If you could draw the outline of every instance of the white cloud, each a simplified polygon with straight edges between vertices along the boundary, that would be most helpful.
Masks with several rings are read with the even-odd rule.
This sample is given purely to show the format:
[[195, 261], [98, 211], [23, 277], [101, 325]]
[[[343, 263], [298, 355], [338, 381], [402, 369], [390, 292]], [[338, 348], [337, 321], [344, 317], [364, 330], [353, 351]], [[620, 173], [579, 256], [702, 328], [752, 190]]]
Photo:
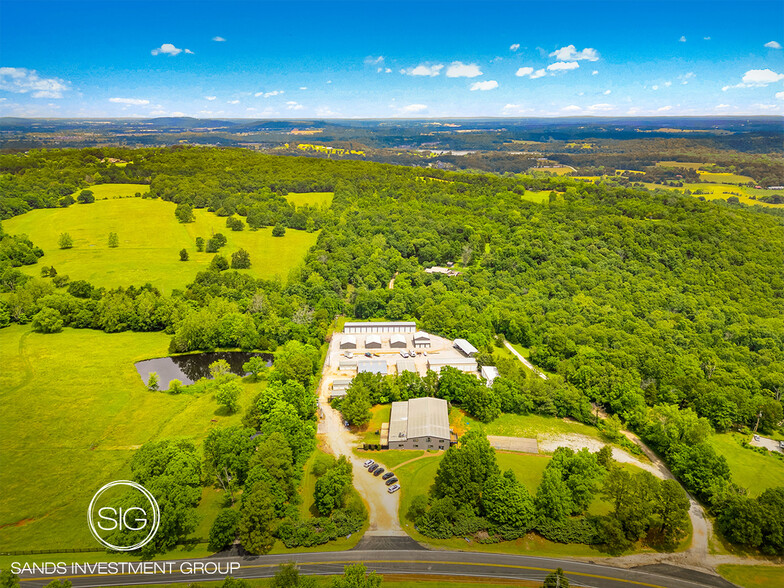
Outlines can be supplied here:
[[672, 83], [671, 81], [667, 81], [663, 84], [665, 87], [669, 87], [673, 84]]
[[519, 43], [515, 43], [511, 45], [510, 45], [509, 49], [514, 52], [520, 49], [520, 45]]
[[174, 117], [183, 117], [188, 116], [184, 113], [179, 111], [173, 111], [175, 112], [171, 112], [169, 116]]
[[604, 95], [608, 95], [611, 94], [611, 90], [609, 89], [603, 92]]
[[578, 112], [582, 111], [582, 107], [575, 105], [568, 105], [570, 106], [563, 107], [560, 111], [567, 112]]
[[440, 64], [430, 65], [421, 64], [413, 68], [401, 69], [400, 72], [407, 75], [416, 76], [425, 76], [434, 77], [439, 75], [444, 66]]
[[304, 106], [295, 101], [287, 101], [286, 104], [286, 108], [289, 110], [300, 110], [304, 108]]
[[659, 86], [658, 85], [654, 85], [650, 88], [655, 91], [659, 89]]
[[328, 117], [339, 116], [341, 113], [333, 111], [327, 106], [320, 106], [316, 108], [316, 116], [321, 117]]
[[204, 99], [209, 101], [213, 101], [218, 97], [214, 96], [205, 96]]
[[404, 113], [418, 113], [423, 111], [427, 109], [427, 105], [421, 104], [410, 104], [401, 108], [400, 111]]
[[592, 73], [592, 75], [598, 75], [599, 73], [599, 71], [597, 70], [593, 70]]
[[455, 61], [449, 65], [446, 71], [446, 77], [454, 78], [461, 77], [472, 78], [483, 75], [481, 70], [477, 64], [465, 64], [459, 61]]
[[730, 105], [728, 104], [719, 104], [715, 106], [715, 109], [723, 109], [730, 108]]
[[228, 104], [238, 104], [240, 101], [236, 99], [234, 100], [227, 101]]
[[772, 49], [781, 49], [782, 45], [776, 41], [771, 41], [767, 43], [765, 43], [764, 47]]
[[486, 81], [479, 81], [472, 84], [470, 88], [471, 91], [477, 91], [475, 90], [484, 91], [495, 89], [499, 86], [498, 82], [494, 80], [488, 80]]
[[686, 42], [687, 40], [685, 36], [681, 36], [679, 40], [679, 42]]
[[556, 50], [548, 55], [555, 58], [560, 61], [571, 61], [580, 60], [597, 61], [600, 57], [598, 52], [592, 48], [586, 48], [580, 51], [577, 51], [575, 45], [569, 45]]
[[371, 56], [367, 56], [364, 60], [365, 65], [376, 65], [380, 64], [384, 62], [384, 57], [382, 56], [375, 57]]
[[150, 116], [161, 116], [166, 114], [166, 111], [164, 110], [158, 109], [160, 110], [156, 110], [149, 112]]
[[615, 109], [614, 105], [605, 103], [598, 103], [600, 104], [595, 104], [588, 107], [588, 110], [593, 112], [602, 111], [609, 111]]
[[712, 40], [710, 36], [706, 36], [702, 38], [706, 41]]
[[534, 68], [532, 67], [522, 67], [517, 70], [517, 71], [515, 75], [519, 77], [529, 76], [534, 73]]
[[725, 86], [721, 89], [724, 91], [734, 88], [757, 87], [764, 87], [769, 84], [784, 80], [784, 74], [780, 74], [766, 68], [767, 69], [757, 69], [747, 71], [744, 75], [741, 83], [733, 85]]
[[[183, 49], [178, 48], [174, 45], [169, 43], [164, 43], [161, 47], [153, 49], [151, 52], [152, 55], [166, 54], [171, 56], [175, 56], [183, 52]], [[189, 54], [193, 54], [193, 52], [185, 48], [185, 53]]]
[[754, 104], [753, 107], [758, 109], [761, 110], [769, 110], [778, 109], [780, 105], [774, 104]]
[[40, 77], [37, 71], [24, 68], [4, 67], [0, 67], [0, 90], [23, 94], [30, 93], [33, 98], [62, 98], [62, 93], [70, 89], [67, 82], [58, 78], [44, 78]]
[[212, 38], [212, 41], [217, 42], [225, 42], [226, 40], [226, 39], [220, 36], [216, 36]]
[[671, 105], [667, 105], [657, 109], [657, 112], [666, 112], [671, 110], [672, 108], [672, 106]]
[[109, 98], [109, 102], [130, 105], [147, 105], [150, 101], [146, 99], [125, 98], [117, 97]]
[[332, 80], [328, 80], [324, 83], [328, 84], [332, 84]]
[[567, 71], [579, 68], [579, 63], [575, 61], [571, 61], [569, 62], [557, 62], [549, 65], [547, 68], [548, 71]]
[[784, 90], [783, 92], [779, 92], [775, 94], [775, 98], [779, 99], [780, 100], [784, 100]]
[[282, 90], [272, 90], [274, 91], [266, 92], [258, 92], [253, 95], [256, 97], [262, 97], [267, 98], [283, 94], [286, 93]]
[[532, 75], [528, 76], [532, 79], [535, 79], [546, 76], [546, 72], [544, 68], [536, 70]]
[[184, 52], [187, 54], [191, 54], [191, 55], [195, 53], [189, 49], [185, 49]]
[[298, 88], [300, 89], [298, 90], [304, 91], [308, 89], [308, 87], [306, 86], [302, 86]]
[[521, 104], [510, 104], [505, 105], [502, 110], [502, 114], [507, 115], [518, 114], [522, 114], [534, 111], [528, 108]]

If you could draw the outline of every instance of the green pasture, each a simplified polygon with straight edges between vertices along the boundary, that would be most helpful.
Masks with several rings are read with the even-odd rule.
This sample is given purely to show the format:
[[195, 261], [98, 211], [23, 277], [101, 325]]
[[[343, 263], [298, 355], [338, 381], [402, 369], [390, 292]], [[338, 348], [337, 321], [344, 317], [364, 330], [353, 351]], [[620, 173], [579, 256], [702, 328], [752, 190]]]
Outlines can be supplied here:
[[527, 171], [531, 172], [546, 172], [557, 175], [565, 175], [576, 170], [569, 166], [549, 166], [545, 167], [538, 167], [532, 168]]
[[[272, 237], [270, 228], [234, 232], [225, 227], [226, 219], [202, 209], [194, 210], [196, 222], [180, 224], [174, 216], [175, 204], [159, 200], [129, 198], [112, 200], [100, 200], [90, 204], [75, 204], [65, 209], [38, 209], [5, 221], [4, 228], [7, 232], [27, 234], [46, 253], [37, 265], [23, 267], [25, 272], [38, 276], [41, 265], [54, 266], [59, 274], [69, 275], [72, 280], [83, 279], [97, 286], [114, 287], [151, 283], [166, 293], [175, 288], [182, 288], [192, 281], [198, 271], [206, 269], [214, 255], [196, 251], [195, 238], [202, 237], [206, 240], [219, 231], [227, 237], [228, 243], [220, 250], [220, 254], [230, 258], [231, 253], [243, 247], [250, 253], [252, 267], [247, 270], [238, 270], [260, 278], [287, 277], [289, 270], [300, 262], [309, 248], [316, 243], [317, 234], [288, 229], [284, 237]], [[59, 235], [67, 231], [75, 241], [72, 249], [60, 250], [58, 243]], [[117, 232], [120, 247], [108, 248], [108, 232]], [[190, 261], [180, 261], [179, 251], [184, 248], [189, 252]]]
[[522, 199], [538, 203], [543, 203], [548, 202], [549, 196], [552, 191], [550, 190], [539, 190], [541, 191], [526, 190], [521, 196]]
[[723, 564], [718, 566], [717, 570], [721, 576], [734, 583], [744, 588], [771, 588], [777, 586], [784, 586], [784, 566], [746, 565], [748, 566]]
[[740, 175], [731, 173], [713, 172], [698, 170], [698, 174], [703, 182], [721, 183], [728, 184], [746, 184], [750, 182], [754, 182], [754, 179], [748, 176]]
[[[96, 200], [132, 197], [137, 193], [144, 194], [148, 193], [150, 186], [147, 184], [113, 184], [95, 184], [85, 189], [92, 191]], [[71, 195], [76, 198], [82, 190], [80, 189]], [[112, 164], [119, 166], [121, 164]], [[121, 166], [128, 165], [126, 163]]]
[[334, 192], [313, 192], [311, 193], [288, 193], [285, 197], [289, 202], [297, 207], [308, 205], [318, 207], [329, 207], [331, 204], [334, 196]]
[[528, 415], [519, 415], [508, 413], [504, 413], [489, 424], [473, 423], [483, 428], [487, 435], [536, 438], [540, 438], [544, 436], [560, 434], [580, 434], [600, 440], [598, 429], [573, 420], [532, 414]]
[[688, 162], [666, 161], [660, 161], [656, 163], [656, 166], [663, 167], [669, 167], [691, 169], [698, 170], [701, 168], [711, 164], [700, 162]]
[[[37, 334], [27, 326], [14, 325], [0, 330], [0, 353], [5, 368], [0, 372], [4, 421], [0, 431], [0, 461], [3, 473], [3, 497], [0, 503], [0, 551], [96, 547], [85, 522], [85, 511], [94, 492], [105, 483], [130, 476], [129, 463], [135, 449], [147, 441], [165, 438], [183, 438], [199, 444], [211, 428], [241, 423], [241, 414], [223, 416], [211, 394], [170, 394], [148, 391], [135, 370], [134, 361], [166, 355], [170, 337], [164, 333], [127, 333], [107, 334], [99, 331], [67, 329], [57, 334]], [[208, 487], [198, 511], [204, 518], [193, 538], [203, 542], [221, 503], [220, 495]], [[240, 403], [246, 407], [264, 384], [245, 384]], [[206, 555], [206, 545], [177, 549], [176, 554]]]
[[769, 455], [763, 455], [740, 445], [739, 440], [749, 437], [736, 433], [728, 433], [724, 434], [716, 434], [710, 437], [709, 442], [719, 454], [723, 455], [727, 461], [731, 471], [733, 482], [743, 487], [747, 488], [750, 496], [757, 496], [769, 488], [784, 486], [784, 461]]

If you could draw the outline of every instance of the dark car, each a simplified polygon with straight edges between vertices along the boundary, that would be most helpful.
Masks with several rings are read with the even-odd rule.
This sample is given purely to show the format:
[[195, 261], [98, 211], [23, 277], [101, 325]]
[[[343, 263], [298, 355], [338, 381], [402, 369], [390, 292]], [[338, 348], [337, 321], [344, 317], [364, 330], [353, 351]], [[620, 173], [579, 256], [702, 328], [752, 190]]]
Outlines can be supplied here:
[[386, 485], [389, 486], [399, 481], [398, 480], [396, 477], [392, 477], [385, 482]]
[[393, 476], [394, 476], [393, 472], [387, 472], [387, 473], [383, 475], [382, 479], [386, 480]]
[[378, 464], [372, 464], [368, 469], [368, 471], [372, 473], [373, 472], [379, 468]]
[[372, 357], [372, 354], [370, 352], [366, 352], [364, 355], [367, 357]]
[[374, 476], [378, 476], [386, 470], [382, 467], [380, 467], [374, 471], [373, 474]]

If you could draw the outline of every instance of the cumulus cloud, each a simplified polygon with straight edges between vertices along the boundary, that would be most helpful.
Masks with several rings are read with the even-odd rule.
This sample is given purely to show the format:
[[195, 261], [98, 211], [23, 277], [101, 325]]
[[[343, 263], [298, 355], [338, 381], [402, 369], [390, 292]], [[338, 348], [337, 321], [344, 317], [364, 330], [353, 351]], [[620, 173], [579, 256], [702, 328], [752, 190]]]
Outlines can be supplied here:
[[710, 36], [706, 36], [702, 38], [706, 41], [712, 40]]
[[510, 104], [505, 105], [502, 110], [502, 114], [507, 115], [522, 114], [534, 111], [528, 108], [521, 104]]
[[611, 94], [611, 90], [609, 89], [603, 92], [604, 95], [608, 95]]
[[[723, 109], [730, 108], [730, 105], [728, 104], [719, 104], [715, 106], [715, 109]], [[783, 92], [782, 94], [784, 94]]]
[[778, 109], [780, 105], [774, 104], [754, 104], [753, 107], [758, 109], [761, 110], [769, 110]]
[[454, 78], [461, 77], [472, 78], [483, 75], [479, 66], [475, 64], [465, 64], [459, 61], [455, 61], [449, 65], [446, 71], [446, 77]]
[[392, 69], [387, 67], [386, 68], [382, 67], [378, 67], [377, 69], [377, 73], [392, 73]]
[[117, 97], [109, 98], [109, 102], [130, 105], [147, 105], [150, 101], [146, 99], [125, 98]]
[[236, 99], [234, 100], [227, 101], [228, 104], [238, 104], [240, 101]]
[[740, 84], [724, 86], [721, 90], [725, 91], [734, 88], [757, 87], [764, 87], [769, 84], [784, 80], [784, 74], [780, 74], [770, 69], [766, 68], [767, 69], [760, 69], [750, 70], [745, 73]]
[[548, 55], [551, 57], [555, 57], [558, 61], [575, 61], [580, 60], [597, 61], [601, 55], [593, 48], [586, 48], [580, 51], [577, 51], [575, 45], [569, 45], [556, 50]]
[[686, 42], [687, 40], [685, 36], [681, 36], [679, 40], [679, 42]]
[[776, 41], [771, 41], [767, 43], [765, 43], [764, 47], [772, 49], [781, 49], [782, 45]]
[[308, 89], [308, 87], [306, 86], [302, 86], [298, 88], [300, 89], [298, 90], [304, 91]]
[[31, 96], [35, 98], [62, 98], [62, 93], [69, 89], [68, 82], [57, 78], [42, 78], [36, 70], [29, 70], [25, 68], [4, 67], [0, 67], [0, 90], [23, 94], [31, 93]]
[[597, 70], [593, 70], [592, 73], [592, 75], [598, 75], [599, 73], [599, 71]]
[[282, 90], [272, 90], [274, 91], [264, 92], [258, 92], [253, 95], [256, 97], [262, 97], [267, 98], [283, 94], [286, 93]]
[[670, 81], [665, 81], [663, 85], [666, 87], [670, 87], [672, 84], [672, 82]]
[[304, 108], [305, 107], [301, 104], [295, 101], [287, 101], [286, 104], [286, 108], [289, 110], [300, 110]]
[[534, 73], [534, 68], [532, 67], [522, 67], [517, 70], [517, 71], [515, 75], [519, 77], [529, 76]]
[[364, 63], [367, 65], [377, 65], [383, 63], [385, 58], [380, 55], [377, 57], [372, 56], [368, 56], [364, 59]]
[[602, 103], [598, 103], [600, 104], [595, 104], [588, 107], [588, 110], [594, 112], [600, 112], [613, 110], [615, 108], [612, 104]]
[[399, 110], [404, 113], [418, 113], [428, 109], [427, 105], [421, 104], [410, 104], [403, 107]]
[[779, 99], [780, 100], [784, 100], [784, 91], [783, 91], [775, 94], [775, 98]]
[[578, 112], [582, 111], [582, 107], [575, 105], [568, 105], [570, 106], [563, 107], [560, 111], [567, 112]]
[[164, 43], [161, 47], [153, 49], [151, 52], [152, 55], [156, 56], [160, 54], [164, 54], [172, 56], [176, 56], [184, 51], [187, 54], [193, 54], [193, 52], [188, 49], [183, 50], [170, 43]]
[[481, 81], [473, 83], [470, 88], [471, 91], [485, 91], [495, 89], [499, 86], [497, 81], [493, 80], [489, 80], [485, 81]]
[[667, 106], [663, 106], [657, 109], [657, 112], [666, 112], [671, 110], [673, 106], [669, 105], [665, 105]]
[[558, 62], [548, 65], [546, 70], [555, 72], [560, 71], [567, 71], [579, 68], [579, 63], [575, 61], [566, 62]]
[[511, 45], [510, 45], [509, 49], [514, 52], [519, 50], [520, 46], [520, 44], [519, 43], [515, 43]]
[[218, 97], [214, 96], [205, 96], [204, 99], [209, 101], [213, 101]]
[[316, 115], [319, 117], [327, 117], [340, 116], [340, 112], [334, 111], [328, 106], [318, 106], [316, 109]]
[[444, 66], [440, 64], [429, 65], [421, 64], [413, 68], [400, 69], [400, 72], [406, 75], [417, 76], [425, 76], [434, 77], [439, 75]]
[[226, 40], [226, 39], [220, 36], [216, 36], [212, 38], [212, 41], [217, 42], [225, 42]]
[[684, 85], [688, 84], [690, 80], [696, 77], [696, 74], [693, 72], [686, 72], [688, 73], [682, 75], [677, 78], [681, 80], [682, 85]]
[[532, 75], [528, 76], [532, 79], [535, 79], [546, 76], [546, 72], [544, 68], [536, 70]]
[[654, 85], [650, 88], [655, 91], [659, 89], [659, 86], [658, 85]]

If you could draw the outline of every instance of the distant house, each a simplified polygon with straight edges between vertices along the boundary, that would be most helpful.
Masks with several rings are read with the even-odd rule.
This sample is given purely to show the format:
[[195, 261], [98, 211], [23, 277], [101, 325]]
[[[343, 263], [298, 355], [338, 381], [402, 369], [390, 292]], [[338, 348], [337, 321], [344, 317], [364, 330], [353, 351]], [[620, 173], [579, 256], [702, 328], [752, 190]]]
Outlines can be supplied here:
[[478, 368], [476, 360], [472, 358], [463, 358], [457, 357], [453, 358], [443, 357], [438, 357], [430, 356], [428, 359], [428, 369], [439, 373], [443, 367], [450, 366], [467, 373], [476, 373]]
[[406, 348], [407, 346], [406, 339], [404, 335], [399, 333], [391, 334], [390, 341], [390, 348]]
[[381, 349], [382, 345], [381, 337], [376, 334], [371, 334], [366, 337], [365, 342], [365, 348], [370, 349]]
[[358, 373], [366, 373], [366, 372], [384, 375], [388, 375], [388, 367], [385, 359], [359, 359], [357, 362], [357, 369]]
[[464, 339], [455, 339], [453, 346], [457, 349], [467, 357], [474, 357], [478, 351], [471, 343]]
[[499, 375], [498, 369], [494, 366], [481, 366], [481, 376], [486, 380], [486, 384], [488, 387], [492, 387], [494, 381]]
[[410, 332], [412, 333], [416, 331], [416, 323], [412, 322], [349, 322], [345, 323], [343, 332], [348, 334], [371, 333], [401, 333]]
[[427, 332], [421, 331], [416, 331], [413, 336], [413, 344], [415, 348], [429, 348], [431, 344], [430, 336]]
[[381, 446], [386, 446], [390, 449], [430, 449], [443, 450], [457, 442], [457, 437], [449, 428], [448, 406], [446, 400], [428, 397], [412, 399], [408, 401], [392, 403], [388, 430], [382, 430]]
[[340, 349], [356, 349], [357, 345], [357, 341], [356, 336], [352, 335], [346, 335], [342, 337], [340, 344]]

